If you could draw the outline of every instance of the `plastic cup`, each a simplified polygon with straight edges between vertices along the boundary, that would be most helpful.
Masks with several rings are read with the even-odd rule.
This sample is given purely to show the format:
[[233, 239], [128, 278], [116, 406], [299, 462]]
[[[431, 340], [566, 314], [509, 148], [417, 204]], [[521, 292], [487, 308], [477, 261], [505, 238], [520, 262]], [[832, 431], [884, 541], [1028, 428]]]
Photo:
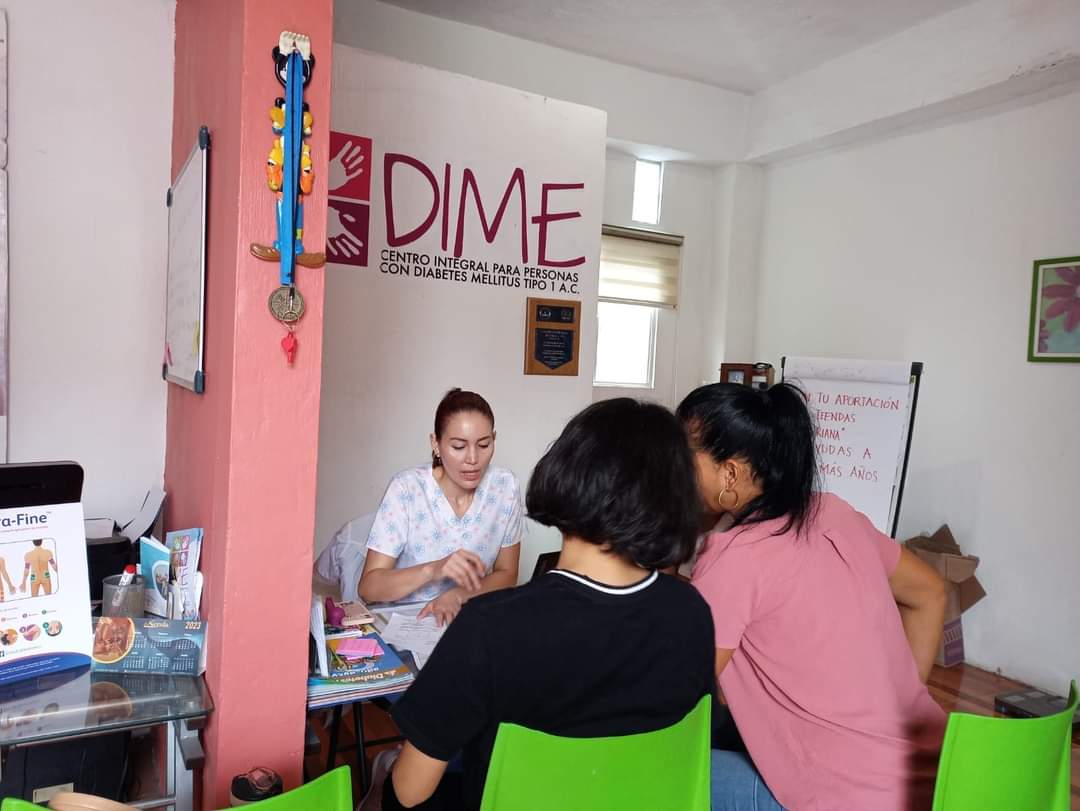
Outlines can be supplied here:
[[113, 575], [103, 579], [103, 593], [102, 616], [115, 616], [142, 617], [144, 612], [144, 578], [140, 575], [134, 575], [129, 583], [124, 586], [120, 585], [122, 575]]

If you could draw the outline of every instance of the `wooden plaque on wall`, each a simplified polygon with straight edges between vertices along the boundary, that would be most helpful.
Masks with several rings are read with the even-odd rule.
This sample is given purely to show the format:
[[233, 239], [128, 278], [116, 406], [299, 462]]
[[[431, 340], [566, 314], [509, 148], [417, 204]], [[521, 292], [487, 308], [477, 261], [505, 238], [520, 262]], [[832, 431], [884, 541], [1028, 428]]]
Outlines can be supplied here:
[[577, 376], [579, 367], [581, 301], [531, 298], [527, 299], [526, 325], [524, 355], [524, 374], [531, 375]]

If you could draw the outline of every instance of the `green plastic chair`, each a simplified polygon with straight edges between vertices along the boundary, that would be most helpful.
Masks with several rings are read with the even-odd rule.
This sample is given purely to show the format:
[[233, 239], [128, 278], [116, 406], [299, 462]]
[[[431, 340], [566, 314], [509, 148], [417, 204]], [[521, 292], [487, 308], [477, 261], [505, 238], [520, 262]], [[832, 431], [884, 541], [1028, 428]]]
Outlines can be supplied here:
[[[265, 811], [353, 811], [350, 767], [345, 765], [325, 774], [313, 781], [281, 795], [248, 805], [245, 807]], [[5, 798], [0, 806], [0, 811], [42, 811], [42, 807], [16, 798]]]
[[21, 799], [8, 797], [3, 799], [2, 804], [0, 804], [0, 811], [42, 811], [42, 807]]
[[708, 811], [710, 804], [710, 742], [711, 696], [705, 696], [682, 720], [673, 725], [653, 732], [601, 738], [570, 738], [551, 735], [508, 723], [500, 723], [488, 771], [480, 811], [631, 811], [635, 809], [678, 809], [682, 811]]
[[935, 789], [933, 811], [1024, 811], [1070, 811], [1071, 755], [1071, 735], [1073, 718], [1080, 700], [1075, 679], [1071, 684], [1067, 708], [1054, 715], [1037, 718], [999, 718], [958, 713], [950, 714], [944, 739]]

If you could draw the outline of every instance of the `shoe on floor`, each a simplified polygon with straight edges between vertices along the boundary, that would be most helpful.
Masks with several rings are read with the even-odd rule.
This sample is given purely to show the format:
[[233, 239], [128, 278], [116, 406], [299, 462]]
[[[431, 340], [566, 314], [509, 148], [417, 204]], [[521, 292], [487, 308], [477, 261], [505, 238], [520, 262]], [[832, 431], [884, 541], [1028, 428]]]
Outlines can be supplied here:
[[401, 746], [381, 751], [375, 756], [372, 766], [370, 787], [367, 793], [357, 807], [357, 811], [382, 811], [382, 803], [383, 787], [393, 765], [401, 751]]

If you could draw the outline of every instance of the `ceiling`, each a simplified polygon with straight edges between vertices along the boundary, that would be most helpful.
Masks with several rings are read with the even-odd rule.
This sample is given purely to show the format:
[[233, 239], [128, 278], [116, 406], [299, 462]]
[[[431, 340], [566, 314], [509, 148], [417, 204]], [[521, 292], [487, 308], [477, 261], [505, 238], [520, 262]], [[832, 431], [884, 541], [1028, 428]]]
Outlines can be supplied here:
[[925, 20], [967, 4], [971, 0], [389, 0], [393, 5], [668, 75], [682, 77], [741, 92], [753, 92], [913, 26]]

